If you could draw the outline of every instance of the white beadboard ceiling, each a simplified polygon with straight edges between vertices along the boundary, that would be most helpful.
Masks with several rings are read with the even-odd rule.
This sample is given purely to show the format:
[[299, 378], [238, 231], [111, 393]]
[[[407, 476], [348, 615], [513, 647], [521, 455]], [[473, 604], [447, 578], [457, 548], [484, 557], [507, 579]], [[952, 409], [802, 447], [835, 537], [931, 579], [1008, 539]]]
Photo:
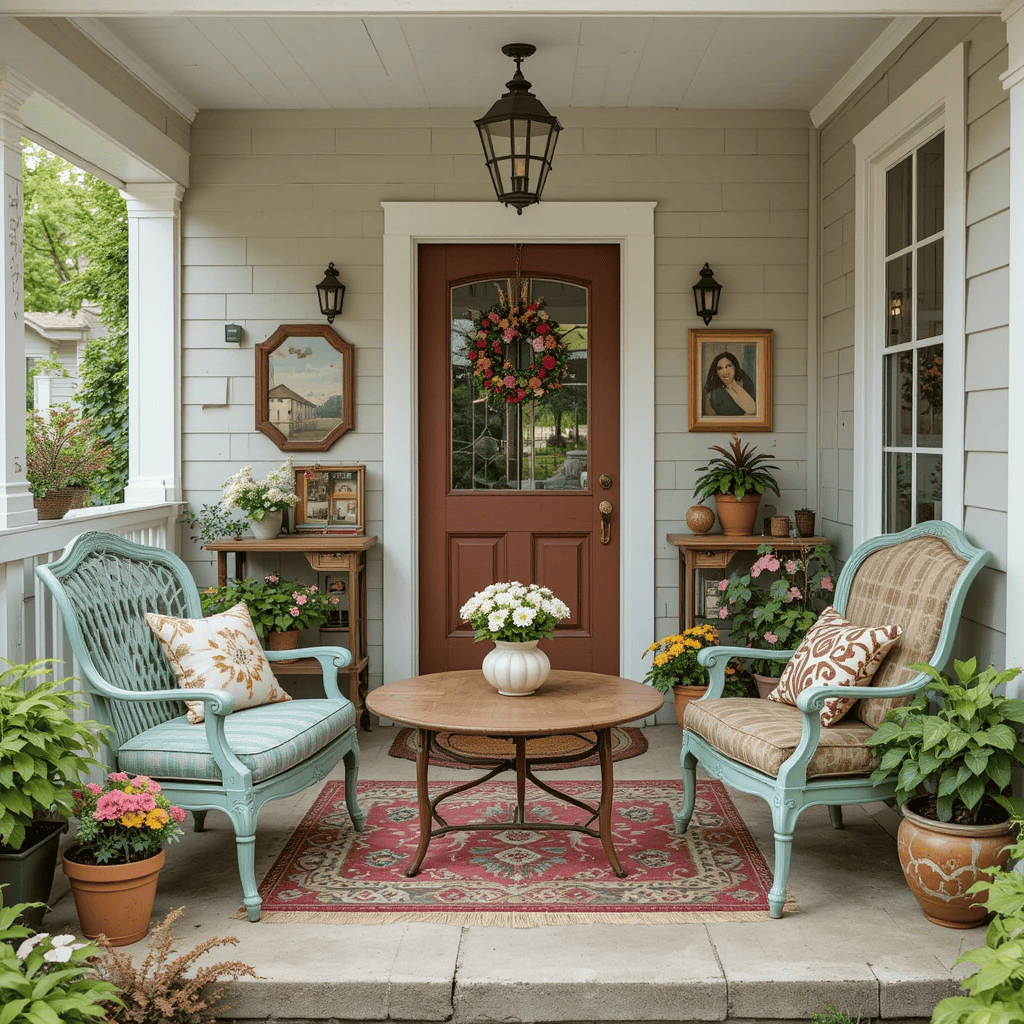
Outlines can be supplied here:
[[483, 111], [499, 96], [515, 65], [499, 51], [504, 43], [525, 42], [537, 45], [537, 53], [522, 66], [538, 97], [553, 111], [570, 107], [656, 107], [790, 109], [809, 110], [819, 103], [892, 23], [887, 17], [529, 17], [348, 16], [198, 17], [176, 16], [93, 17], [89, 23], [108, 33], [198, 109], [467, 107]]

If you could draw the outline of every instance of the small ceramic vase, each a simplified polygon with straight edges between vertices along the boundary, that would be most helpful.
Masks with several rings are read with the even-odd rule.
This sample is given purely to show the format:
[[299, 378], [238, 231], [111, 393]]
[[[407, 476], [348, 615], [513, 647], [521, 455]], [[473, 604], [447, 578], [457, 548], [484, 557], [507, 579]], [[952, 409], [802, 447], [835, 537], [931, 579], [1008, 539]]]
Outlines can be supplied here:
[[250, 519], [250, 525], [254, 538], [268, 540], [277, 537], [281, 530], [283, 523], [283, 513], [279, 511], [268, 512], [263, 520]]
[[550, 662], [545, 652], [539, 649], [537, 640], [516, 642], [494, 640], [494, 647], [484, 658], [481, 668], [486, 681], [501, 694], [509, 696], [529, 695], [541, 686], [550, 672]]
[[690, 508], [686, 514], [686, 524], [694, 534], [704, 535], [713, 527], [716, 517], [713, 510], [705, 506], [698, 504]]

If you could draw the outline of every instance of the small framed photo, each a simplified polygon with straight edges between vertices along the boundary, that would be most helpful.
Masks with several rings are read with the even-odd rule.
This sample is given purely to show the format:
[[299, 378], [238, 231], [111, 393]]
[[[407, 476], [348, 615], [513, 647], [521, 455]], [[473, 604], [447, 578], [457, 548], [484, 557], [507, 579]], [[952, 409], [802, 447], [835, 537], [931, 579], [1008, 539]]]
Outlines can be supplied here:
[[719, 612], [722, 605], [721, 592], [719, 588], [719, 580], [715, 579], [703, 579], [704, 599], [704, 617], [708, 619], [715, 619], [719, 618]]
[[772, 430], [772, 329], [717, 330], [708, 328], [689, 330], [689, 430], [695, 431], [746, 432]]
[[297, 531], [361, 535], [365, 532], [364, 501], [365, 466], [335, 466], [315, 465], [294, 467], [295, 489], [299, 499], [295, 509], [295, 527]]
[[331, 605], [325, 625], [330, 626], [338, 626], [347, 625], [348, 616], [347, 601], [347, 578], [342, 575], [333, 575], [327, 574], [324, 579], [324, 591], [327, 595]]

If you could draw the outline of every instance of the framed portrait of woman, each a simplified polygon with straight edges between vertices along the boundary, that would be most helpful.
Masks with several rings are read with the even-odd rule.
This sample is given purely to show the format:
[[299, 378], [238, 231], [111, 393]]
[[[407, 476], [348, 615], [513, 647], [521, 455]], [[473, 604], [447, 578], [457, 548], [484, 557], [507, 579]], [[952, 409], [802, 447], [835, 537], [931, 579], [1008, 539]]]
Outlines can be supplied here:
[[696, 431], [746, 432], [772, 430], [772, 331], [768, 329], [690, 329], [689, 334], [689, 430]]

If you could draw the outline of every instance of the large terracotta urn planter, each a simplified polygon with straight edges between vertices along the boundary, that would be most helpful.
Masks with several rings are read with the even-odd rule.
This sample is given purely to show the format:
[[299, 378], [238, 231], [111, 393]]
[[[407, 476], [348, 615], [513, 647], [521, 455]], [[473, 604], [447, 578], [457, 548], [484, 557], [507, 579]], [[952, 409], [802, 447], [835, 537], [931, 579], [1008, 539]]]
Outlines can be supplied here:
[[691, 701], [701, 698], [707, 693], [707, 686], [676, 685], [672, 687], [676, 717], [681, 728], [683, 724], [683, 716], [685, 708]]
[[984, 893], [967, 895], [967, 890], [979, 879], [991, 880], [988, 869], [1005, 868], [1012, 839], [1010, 820], [990, 825], [964, 825], [940, 822], [915, 813], [929, 797], [915, 797], [902, 804], [903, 819], [898, 828], [898, 854], [907, 882], [928, 920], [945, 927], [966, 929], [979, 926], [989, 913], [983, 905]]
[[165, 854], [163, 849], [155, 856], [142, 861], [126, 864], [88, 865], [69, 860], [68, 854], [74, 855], [73, 847], [62, 856], [63, 871], [69, 880], [83, 935], [91, 940], [103, 933], [113, 946], [127, 945], [141, 940], [149, 930], [159, 873], [164, 864]]
[[737, 500], [734, 495], [716, 494], [715, 497], [718, 519], [722, 526], [723, 534], [730, 536], [751, 536], [762, 496], [756, 492], [744, 494], [742, 499]]

